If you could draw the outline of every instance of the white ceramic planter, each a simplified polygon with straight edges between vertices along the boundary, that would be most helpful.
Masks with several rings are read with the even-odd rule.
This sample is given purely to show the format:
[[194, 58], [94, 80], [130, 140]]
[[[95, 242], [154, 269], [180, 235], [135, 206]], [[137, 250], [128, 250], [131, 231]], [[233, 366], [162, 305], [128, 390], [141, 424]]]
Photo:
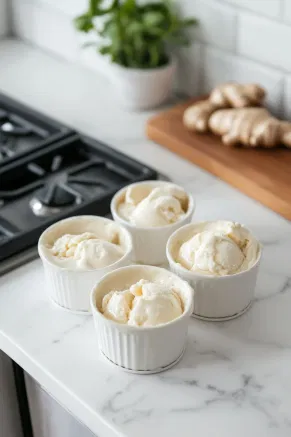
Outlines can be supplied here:
[[116, 94], [122, 105], [132, 110], [139, 110], [153, 108], [165, 102], [171, 95], [174, 80], [175, 70], [175, 63], [173, 60], [167, 65], [159, 68], [151, 69], [136, 69], [126, 68], [116, 64], [111, 64], [110, 69], [110, 78]]

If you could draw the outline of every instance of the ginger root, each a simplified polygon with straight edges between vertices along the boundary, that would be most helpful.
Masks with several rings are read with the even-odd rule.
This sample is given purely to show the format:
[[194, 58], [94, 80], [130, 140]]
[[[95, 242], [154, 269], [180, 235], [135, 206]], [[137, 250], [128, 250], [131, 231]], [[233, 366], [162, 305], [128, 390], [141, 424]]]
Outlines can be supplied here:
[[279, 120], [274, 117], [264, 108], [241, 108], [239, 109], [225, 109], [219, 110], [212, 114], [209, 120], [209, 127], [212, 132], [217, 135], [222, 136], [223, 143], [230, 146], [242, 145], [248, 147], [261, 147], [270, 148], [283, 145], [291, 148], [291, 123]]
[[203, 100], [189, 107], [184, 111], [183, 118], [183, 122], [184, 126], [190, 130], [193, 130], [202, 133], [208, 131], [208, 122], [211, 115], [215, 111], [219, 108], [208, 100]]
[[185, 110], [183, 116], [183, 124], [190, 130], [200, 132], [200, 133], [207, 132], [209, 128], [208, 124], [210, 116], [216, 111], [223, 108], [233, 107], [237, 108], [249, 106], [256, 106], [261, 104], [265, 96], [265, 90], [258, 85], [252, 84], [243, 85], [234, 83], [228, 83], [215, 88], [211, 93], [209, 99], [198, 102]]
[[256, 84], [247, 84], [227, 83], [222, 85], [215, 88], [211, 93], [209, 99], [211, 103], [216, 106], [222, 108], [232, 107], [233, 108], [240, 108], [254, 106], [260, 106], [264, 99], [266, 93], [263, 88]]

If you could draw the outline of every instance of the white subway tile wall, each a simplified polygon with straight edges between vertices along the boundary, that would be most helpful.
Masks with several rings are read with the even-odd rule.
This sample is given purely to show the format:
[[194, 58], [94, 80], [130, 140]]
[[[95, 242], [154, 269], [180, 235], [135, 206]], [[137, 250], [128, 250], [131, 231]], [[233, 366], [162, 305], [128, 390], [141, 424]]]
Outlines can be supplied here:
[[181, 92], [186, 94], [197, 95], [201, 94], [202, 73], [201, 66], [203, 62], [202, 57], [204, 54], [203, 46], [199, 43], [195, 42], [190, 46], [191, 47], [180, 49], [176, 56], [177, 63], [177, 67], [176, 88]]
[[236, 31], [236, 15], [235, 10], [223, 5], [225, 4], [216, 0], [180, 0], [180, 8], [182, 13], [186, 16], [194, 16], [198, 18], [201, 24], [197, 29], [195, 33], [196, 39], [202, 42], [222, 48], [226, 50], [230, 51], [235, 49]]
[[[190, 95], [197, 95], [207, 92], [215, 85], [223, 81], [234, 80], [245, 82], [251, 81], [260, 83], [267, 88], [269, 93], [268, 102], [271, 109], [278, 114], [291, 118], [291, 58], [290, 54], [291, 32], [291, 0], [176, 0], [181, 12], [186, 16], [195, 15], [200, 21], [200, 26], [194, 32], [195, 39], [190, 47], [181, 51], [178, 57], [179, 65], [176, 85], [179, 90]], [[13, 8], [15, 31], [17, 35], [59, 55], [108, 75], [107, 63], [97, 55], [94, 50], [83, 52], [80, 48], [80, 38], [76, 36], [72, 23], [73, 16], [84, 11], [88, 0], [13, 0]]]
[[224, 51], [209, 47], [206, 47], [204, 61], [202, 78], [202, 91], [206, 92], [213, 88], [213, 87], [230, 79], [240, 82], [258, 82], [268, 90], [267, 104], [275, 113], [280, 114], [281, 110], [281, 99], [283, 91], [283, 74], [273, 69], [271, 69], [252, 61], [233, 54], [225, 53]]
[[0, 39], [4, 37], [8, 34], [9, 30], [8, 19], [8, 0], [0, 0]]
[[52, 0], [48, 1], [44, 0], [12, 0], [13, 10], [13, 14], [12, 21], [14, 32], [23, 39], [31, 42], [46, 50], [50, 51], [70, 61], [78, 61], [81, 50], [78, 37], [72, 25], [72, 18], [57, 7], [53, 7]]
[[285, 20], [287, 23], [291, 23], [291, 2], [290, 0], [286, 0], [284, 1], [283, 10], [283, 16]]
[[282, 4], [281, 0], [225, 0], [225, 2], [233, 6], [241, 8], [245, 8], [258, 14], [268, 16], [272, 18], [280, 18]]
[[244, 14], [239, 17], [238, 28], [238, 53], [242, 55], [266, 64], [273, 67], [284, 70], [287, 72], [291, 70], [290, 41], [291, 43], [291, 26], [278, 22], [273, 22], [269, 19], [262, 18], [252, 15]]

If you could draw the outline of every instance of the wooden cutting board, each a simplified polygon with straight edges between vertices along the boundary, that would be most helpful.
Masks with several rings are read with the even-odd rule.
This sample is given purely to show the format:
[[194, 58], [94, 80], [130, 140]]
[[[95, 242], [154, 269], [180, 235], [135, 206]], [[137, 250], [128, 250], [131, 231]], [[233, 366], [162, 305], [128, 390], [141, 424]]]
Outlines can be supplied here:
[[291, 149], [277, 148], [269, 150], [261, 149], [229, 148], [223, 144], [218, 137], [211, 134], [197, 134], [187, 131], [182, 122], [182, 114], [187, 107], [200, 99], [193, 99], [155, 116], [148, 121], [146, 130], [149, 138], [159, 144], [167, 148], [217, 176], [291, 221]]

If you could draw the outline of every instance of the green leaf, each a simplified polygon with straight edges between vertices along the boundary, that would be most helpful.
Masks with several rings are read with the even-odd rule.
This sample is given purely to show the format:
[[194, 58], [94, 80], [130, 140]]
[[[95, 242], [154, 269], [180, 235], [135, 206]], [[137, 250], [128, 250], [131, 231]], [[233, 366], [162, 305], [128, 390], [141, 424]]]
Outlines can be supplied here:
[[136, 10], [136, 0], [125, 0], [125, 1], [121, 7], [122, 7], [123, 12], [131, 14], [132, 12]]
[[103, 0], [89, 0], [89, 9], [88, 11], [91, 17], [93, 17], [94, 16], [97, 9], [99, 5], [102, 1]]
[[111, 20], [105, 23], [102, 31], [100, 31], [100, 35], [104, 37], [108, 38], [112, 40], [118, 38], [119, 31], [118, 24], [115, 22]]
[[159, 26], [163, 23], [164, 19], [163, 14], [160, 12], [149, 12], [145, 13], [142, 20], [144, 24], [149, 30]]
[[94, 29], [94, 27], [92, 19], [86, 14], [85, 14], [75, 18], [74, 23], [75, 26], [77, 30], [87, 33], [92, 30]]
[[141, 23], [137, 21], [133, 21], [129, 23], [125, 30], [127, 35], [134, 38], [143, 31], [143, 27], [142, 23]]
[[105, 55], [107, 55], [111, 53], [111, 46], [109, 45], [105, 46], [103, 46], [98, 49], [100, 50], [98, 50], [100, 54]]
[[[94, 13], [94, 16], [100, 16], [107, 15], [107, 14], [112, 12], [117, 8], [119, 8], [119, 0], [113, 0], [111, 5], [107, 8], [103, 9], [99, 7], [98, 6]], [[98, 4], [100, 3], [98, 0]]]
[[[110, 55], [111, 61], [127, 67], [148, 68], [155, 68], [168, 63], [167, 49], [173, 46], [182, 46], [189, 43], [188, 30], [199, 22], [194, 18], [181, 18], [176, 7], [178, 1], [168, 0], [105, 0], [88, 0], [88, 12], [76, 18], [74, 22], [77, 29], [83, 32], [88, 32], [94, 29], [106, 41], [99, 50], [101, 54]], [[101, 30], [95, 26], [94, 18], [104, 16], [106, 20]], [[93, 42], [88, 42], [84, 46], [100, 45]]]
[[151, 68], [155, 68], [158, 64], [159, 60], [159, 51], [156, 45], [150, 45], [148, 49], [149, 49], [150, 62], [150, 66]]

